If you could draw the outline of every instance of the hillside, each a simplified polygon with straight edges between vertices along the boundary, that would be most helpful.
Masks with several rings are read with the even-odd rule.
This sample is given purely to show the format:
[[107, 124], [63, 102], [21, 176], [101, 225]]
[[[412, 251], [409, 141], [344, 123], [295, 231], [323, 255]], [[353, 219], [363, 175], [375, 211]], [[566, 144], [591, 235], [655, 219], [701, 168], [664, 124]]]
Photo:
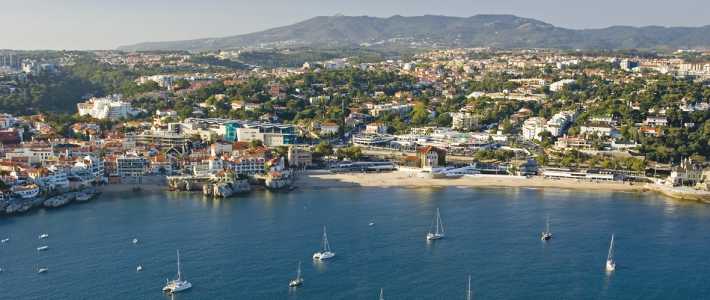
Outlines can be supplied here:
[[363, 16], [321, 16], [291, 25], [248, 34], [227, 37], [165, 42], [151, 42], [119, 47], [120, 50], [144, 51], [153, 50], [180, 50], [197, 51], [262, 47], [274, 48], [299, 46], [320, 47], [345, 47], [361, 45], [369, 46], [386, 45], [400, 45], [410, 47], [475, 47], [593, 49], [665, 48], [669, 49], [706, 47], [710, 46], [710, 26], [698, 27], [670, 27], [650, 26], [644, 27], [614, 26], [606, 28], [577, 30], [558, 27], [541, 21], [509, 15], [477, 15], [468, 18], [426, 15], [412, 17], [394, 16], [387, 18], [382, 18]]

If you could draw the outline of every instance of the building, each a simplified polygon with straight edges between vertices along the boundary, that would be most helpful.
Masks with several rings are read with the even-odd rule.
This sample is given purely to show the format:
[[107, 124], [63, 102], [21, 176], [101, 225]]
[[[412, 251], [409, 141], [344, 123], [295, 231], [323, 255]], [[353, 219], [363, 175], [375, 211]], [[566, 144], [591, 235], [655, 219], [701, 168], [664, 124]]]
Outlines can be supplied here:
[[457, 112], [451, 113], [452, 121], [452, 129], [457, 130], [463, 131], [467, 131], [472, 130], [477, 128], [479, 124], [479, 116], [466, 112]]
[[144, 157], [133, 154], [127, 154], [116, 157], [116, 174], [121, 177], [134, 177], [143, 176], [148, 168], [148, 161]]
[[435, 147], [431, 146], [428, 146], [417, 149], [417, 158], [419, 162], [419, 167], [426, 169], [430, 169], [437, 168], [446, 164], [446, 151], [442, 149]]
[[365, 133], [372, 134], [386, 134], [388, 130], [388, 126], [385, 123], [381, 122], [372, 122], [374, 123], [367, 124], [365, 129]]
[[99, 98], [94, 97], [85, 102], [79, 103], [77, 105], [79, 115], [82, 116], [88, 115], [97, 119], [105, 119], [116, 120], [122, 118], [127, 118], [139, 113], [133, 109], [130, 102], [124, 101], [123, 102], [121, 94], [115, 94], [110, 96]]
[[619, 66], [622, 70], [629, 71], [633, 70], [635, 68], [639, 67], [639, 61], [628, 59], [622, 59], [619, 64]]
[[541, 139], [540, 134], [541, 133], [546, 130], [546, 126], [547, 122], [546, 119], [539, 117], [531, 117], [524, 122], [522, 128], [522, 135], [523, 139], [530, 140], [536, 139], [539, 140]]
[[335, 135], [339, 132], [339, 127], [337, 123], [333, 122], [325, 122], [320, 124], [320, 134], [323, 135]]
[[589, 123], [580, 127], [580, 133], [583, 135], [611, 136], [613, 134], [614, 128], [606, 124], [600, 123]]
[[551, 133], [553, 137], [558, 137], [563, 135], [566, 131], [568, 127], [574, 120], [574, 113], [572, 112], [563, 111], [553, 115], [551, 119], [547, 121], [545, 129]]
[[291, 145], [288, 149], [287, 159], [288, 159], [289, 166], [300, 168], [306, 168], [312, 166], [312, 152], [304, 148], [296, 147]]
[[652, 127], [664, 127], [668, 125], [668, 121], [666, 117], [650, 116], [648, 116], [643, 123], [644, 125]]
[[573, 79], [564, 79], [550, 84], [549, 90], [550, 88], [550, 91], [555, 92], [561, 91], [565, 86], [577, 82]]

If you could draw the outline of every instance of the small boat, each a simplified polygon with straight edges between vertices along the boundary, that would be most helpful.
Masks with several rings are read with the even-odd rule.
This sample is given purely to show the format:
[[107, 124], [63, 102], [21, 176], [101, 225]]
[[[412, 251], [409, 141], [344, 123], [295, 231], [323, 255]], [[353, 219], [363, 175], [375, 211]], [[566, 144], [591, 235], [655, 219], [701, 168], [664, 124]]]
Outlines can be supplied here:
[[432, 234], [431, 229], [427, 234], [426, 239], [429, 240], [436, 240], [441, 239], [445, 237], [445, 233], [443, 224], [441, 220], [440, 215], [439, 208], [437, 208], [437, 212], [435, 218], [435, 230]]
[[550, 230], [550, 227], [549, 216], [548, 216], [546, 224], [546, 229], [541, 235], [541, 240], [542, 240], [546, 241], [551, 239], [552, 238], [552, 234]]
[[323, 246], [322, 251], [313, 253], [313, 259], [321, 261], [329, 259], [334, 257], [335, 253], [331, 251], [329, 243], [327, 238], [326, 227], [327, 226], [324, 226], [323, 239]]
[[375, 223], [373, 222], [371, 222], [367, 225], [371, 227], [375, 225]]
[[379, 300], [384, 300], [383, 289], [383, 288], [380, 289]]
[[472, 298], [471, 281], [471, 277], [469, 274], [468, 279], [468, 284], [467, 295], [466, 299], [469, 300], [473, 299]]
[[614, 257], [614, 248], [613, 250], [614, 242], [614, 235], [612, 234], [608, 255], [606, 262], [606, 270], [607, 272], [611, 272], [615, 271], [616, 264], [613, 255]]
[[37, 271], [38, 274], [40, 274], [48, 272], [48, 268], [44, 267], [40, 268], [38, 268]]
[[173, 280], [169, 281], [166, 278], [166, 284], [162, 290], [169, 293], [174, 293], [186, 290], [191, 288], [192, 284], [187, 281], [182, 279], [181, 275], [179, 249], [177, 252], [177, 278]]
[[138, 265], [136, 268], [136, 271], [139, 272], [143, 270], [143, 269], [142, 265]]
[[132, 241], [133, 244], [136, 244], [140, 241], [136, 238], [134, 238]]
[[8, 238], [4, 238], [6, 239], [2, 239], [0, 242], [2, 243], [6, 243], [9, 242], [10, 239]]
[[38, 238], [39, 239], [45, 239], [49, 237], [49, 235], [45, 233], [41, 234]]
[[49, 247], [45, 245], [46, 246], [43, 246], [37, 247], [37, 251], [44, 251], [49, 249]]
[[299, 263], [297, 271], [297, 277], [289, 282], [289, 287], [296, 287], [302, 285], [304, 280], [303, 279], [301, 276], [301, 263], [299, 260]]

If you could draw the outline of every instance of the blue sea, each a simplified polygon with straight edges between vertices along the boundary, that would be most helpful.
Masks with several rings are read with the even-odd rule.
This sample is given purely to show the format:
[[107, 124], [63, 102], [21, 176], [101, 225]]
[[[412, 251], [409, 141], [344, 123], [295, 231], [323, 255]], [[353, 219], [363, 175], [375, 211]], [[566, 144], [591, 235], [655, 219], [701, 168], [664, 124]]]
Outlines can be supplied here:
[[[174, 295], [174, 299], [377, 299], [382, 287], [385, 299], [466, 299], [467, 276], [471, 276], [474, 299], [702, 299], [710, 296], [710, 205], [675, 201], [651, 194], [515, 188], [448, 188], [436, 189], [348, 188], [319, 190], [302, 189], [287, 193], [260, 191], [235, 198], [216, 200], [185, 193], [106, 193], [88, 203], [0, 219], [0, 238], [11, 238], [0, 247], [0, 299], [172, 299], [160, 291], [166, 279], [176, 276], [176, 250], [180, 249], [183, 277], [193, 283], [193, 289]], [[310, 258], [320, 247], [324, 224], [328, 229], [328, 237], [336, 258], [317, 264]], [[428, 244], [425, 239], [437, 208], [441, 211], [447, 237]], [[614, 233], [617, 270], [609, 275], [604, 269], [610, 237]], [[305, 285], [289, 290], [288, 281], [293, 278], [301, 260]], [[548, 215], [554, 237], [549, 243], [539, 240]], [[46, 274], [36, 274], [36, 267], [50, 268]], [[36, 247], [47, 245], [50, 250], [38, 252]], [[50, 235], [46, 240], [37, 239], [42, 232]], [[136, 273], [139, 263], [145, 270]]]

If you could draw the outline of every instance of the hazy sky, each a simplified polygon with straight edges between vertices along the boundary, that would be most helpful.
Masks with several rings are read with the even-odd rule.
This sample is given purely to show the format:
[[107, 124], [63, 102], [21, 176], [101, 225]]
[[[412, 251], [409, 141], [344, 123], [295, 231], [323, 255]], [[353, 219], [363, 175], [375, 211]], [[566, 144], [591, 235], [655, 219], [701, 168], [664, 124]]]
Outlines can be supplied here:
[[225, 36], [252, 32], [278, 26], [287, 25], [315, 16], [341, 13], [347, 15], [365, 15], [385, 17], [397, 14], [407, 16], [429, 14], [460, 16], [469, 16], [479, 14], [510, 14], [537, 19], [559, 26], [571, 28], [595, 28], [613, 25], [636, 25], [698, 26], [710, 24], [710, 0], [459, 0], [204, 0], [0, 0], [0, 49], [112, 49], [118, 46], [147, 41], [160, 41]]

